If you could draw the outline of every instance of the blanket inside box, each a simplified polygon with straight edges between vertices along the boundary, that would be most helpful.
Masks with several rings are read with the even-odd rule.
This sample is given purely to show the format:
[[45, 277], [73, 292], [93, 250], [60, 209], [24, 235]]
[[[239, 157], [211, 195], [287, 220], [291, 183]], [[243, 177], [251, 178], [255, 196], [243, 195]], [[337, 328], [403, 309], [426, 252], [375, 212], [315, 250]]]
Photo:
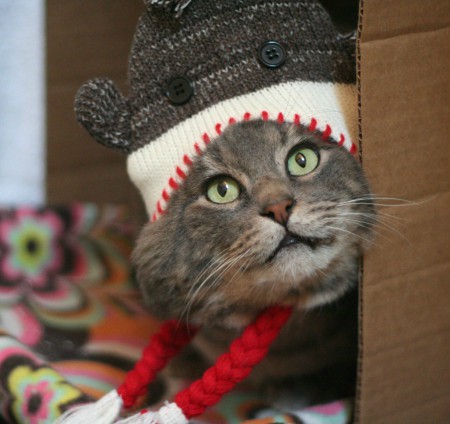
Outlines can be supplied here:
[[[160, 323], [147, 313], [142, 304], [139, 292], [133, 280], [129, 259], [136, 233], [123, 207], [114, 205], [101, 207], [93, 204], [75, 203], [56, 207], [38, 207], [0, 208], [0, 422], [40, 424], [52, 423], [59, 415], [72, 406], [97, 398], [119, 386], [128, 370], [133, 366], [152, 334], [158, 330]], [[295, 411], [280, 411], [273, 409], [254, 393], [234, 391], [195, 422], [206, 424], [251, 423], [255, 424], [282, 423], [346, 423], [351, 420], [352, 400], [343, 400]], [[142, 400], [143, 406], [150, 402], [156, 407], [190, 382], [174, 380], [161, 382], [150, 387], [148, 397]]]

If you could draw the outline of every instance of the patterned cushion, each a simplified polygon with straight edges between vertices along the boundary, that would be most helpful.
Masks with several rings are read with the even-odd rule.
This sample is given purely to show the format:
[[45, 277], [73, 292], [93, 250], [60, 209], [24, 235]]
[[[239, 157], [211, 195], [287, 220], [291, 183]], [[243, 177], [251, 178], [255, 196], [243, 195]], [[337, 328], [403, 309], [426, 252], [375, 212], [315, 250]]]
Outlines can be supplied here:
[[[69, 407], [98, 397], [120, 385], [127, 370], [131, 368], [151, 335], [159, 328], [159, 323], [144, 310], [139, 292], [134, 284], [128, 262], [135, 234], [123, 208], [115, 206], [99, 207], [92, 204], [73, 204], [57, 207], [0, 209], [0, 422], [37, 424], [50, 423]], [[278, 423], [346, 423], [351, 415], [351, 403], [344, 401], [283, 415], [268, 409], [256, 395], [237, 391], [227, 396], [220, 404], [195, 422], [212, 424], [237, 423], [247, 420], [253, 424]], [[169, 381], [165, 385], [153, 386], [149, 398], [160, 403], [189, 382]]]

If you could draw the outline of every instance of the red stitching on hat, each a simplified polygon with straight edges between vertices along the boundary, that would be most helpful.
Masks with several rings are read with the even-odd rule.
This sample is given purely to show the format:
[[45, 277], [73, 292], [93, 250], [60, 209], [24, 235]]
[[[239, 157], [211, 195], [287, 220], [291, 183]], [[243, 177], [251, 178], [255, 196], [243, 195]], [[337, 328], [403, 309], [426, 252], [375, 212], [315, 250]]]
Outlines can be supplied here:
[[198, 144], [199, 143], [195, 143], [194, 146], [194, 148], [196, 152], [199, 156], [201, 156], [203, 152], [202, 151]]
[[171, 177], [170, 176], [169, 183], [170, 187], [174, 189], [175, 190], [179, 188], [179, 186], [177, 182]]
[[[322, 133], [322, 138], [331, 142], [335, 142], [335, 140], [330, 137], [332, 132], [331, 126], [328, 123]], [[161, 215], [165, 212], [158, 200], [157, 205], [157, 212], [153, 212], [152, 219], [153, 223], [158, 217], [158, 213]], [[168, 185], [174, 190], [178, 189], [179, 185], [172, 176], [168, 181]], [[317, 127], [318, 121], [312, 117], [308, 129], [310, 131], [314, 131]], [[194, 142], [194, 151], [200, 156], [204, 153], [198, 142]], [[178, 176], [183, 179], [187, 178], [186, 174], [178, 165], [175, 171]], [[210, 137], [206, 132], [201, 136], [206, 146], [212, 141]], [[186, 155], [183, 156], [183, 162], [190, 167], [194, 162]], [[300, 125], [301, 121], [301, 118], [299, 114], [294, 114], [293, 124]], [[215, 128], [218, 135], [222, 134], [222, 123], [216, 123]], [[170, 198], [168, 192], [165, 188], [163, 191], [162, 197], [167, 203]], [[285, 116], [280, 112], [277, 116], [277, 122], [280, 123], [285, 122]], [[264, 121], [269, 120], [269, 113], [266, 111], [261, 111], [261, 116]], [[345, 137], [341, 132], [339, 141], [336, 143], [340, 146], [343, 146], [345, 142]], [[355, 154], [357, 150], [356, 146], [352, 141], [349, 151], [351, 154]], [[243, 120], [246, 121], [250, 120], [251, 115], [248, 111], [243, 116]], [[232, 117], [227, 121], [231, 124], [236, 123], [236, 119]]]
[[[206, 133], [205, 132], [202, 136], [202, 138], [205, 144], [209, 144], [211, 140], [208, 134]], [[216, 127], [216, 132], [217, 130], [217, 126], [220, 126], [220, 124], [217, 124]], [[221, 133], [219, 132], [218, 132], [219, 134]]]
[[184, 164], [188, 166], [192, 166], [193, 162], [192, 161], [189, 157], [190, 156], [184, 155], [183, 160]]
[[163, 210], [161, 206], [160, 201], [158, 201], [157, 204], [157, 210], [160, 215], [164, 214], [165, 211]]
[[182, 169], [178, 166], [177, 165], [176, 172], [177, 174], [180, 178], [185, 179], [186, 179], [186, 175]]
[[322, 135], [322, 139], [325, 140], [331, 135], [332, 130], [330, 126], [330, 125], [327, 124], [325, 129]]
[[317, 120], [314, 118], [312, 118], [310, 122], [310, 124], [308, 128], [309, 131], [314, 131], [316, 129], [317, 125]]

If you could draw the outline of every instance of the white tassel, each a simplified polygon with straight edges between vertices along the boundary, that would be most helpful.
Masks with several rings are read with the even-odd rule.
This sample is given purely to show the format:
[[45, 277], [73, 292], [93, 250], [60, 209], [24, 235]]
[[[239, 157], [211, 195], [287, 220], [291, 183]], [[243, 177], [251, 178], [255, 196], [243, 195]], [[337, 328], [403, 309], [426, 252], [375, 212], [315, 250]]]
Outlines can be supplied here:
[[188, 420], [184, 415], [181, 409], [174, 403], [165, 402], [167, 403], [156, 412], [151, 411], [144, 413], [139, 413], [119, 421], [115, 424], [188, 424]]
[[91, 423], [100, 424], [113, 424], [119, 416], [123, 405], [122, 399], [119, 395], [116, 390], [113, 390], [95, 402], [79, 406], [68, 410], [55, 421], [54, 424], [87, 424]]

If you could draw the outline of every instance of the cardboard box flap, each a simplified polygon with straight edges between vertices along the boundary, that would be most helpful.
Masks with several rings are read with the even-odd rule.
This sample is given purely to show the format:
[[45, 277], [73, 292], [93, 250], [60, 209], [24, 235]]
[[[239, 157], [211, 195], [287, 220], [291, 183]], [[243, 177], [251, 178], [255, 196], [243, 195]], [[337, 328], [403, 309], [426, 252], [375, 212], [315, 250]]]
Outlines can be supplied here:
[[380, 0], [376, 1], [371, 0], [363, 2], [364, 26], [361, 36], [362, 42], [366, 43], [372, 40], [379, 40], [394, 37], [403, 34], [407, 35], [416, 33], [434, 31], [439, 29], [448, 27], [450, 23], [450, 2], [446, 1], [434, 0], [425, 1], [421, 0]]
[[385, 227], [374, 248], [365, 258], [361, 305], [362, 310], [359, 394], [356, 418], [363, 423], [433, 423], [450, 422], [450, 370], [448, 361], [450, 350], [450, 310], [448, 306], [450, 258], [450, 215], [449, 145], [446, 141], [449, 133], [450, 65], [450, 3], [446, 1], [391, 1], [365, 0], [361, 7], [359, 54], [361, 139], [364, 167], [377, 196], [407, 199], [414, 204], [384, 199], [380, 203], [404, 205], [379, 209], [386, 219]]

